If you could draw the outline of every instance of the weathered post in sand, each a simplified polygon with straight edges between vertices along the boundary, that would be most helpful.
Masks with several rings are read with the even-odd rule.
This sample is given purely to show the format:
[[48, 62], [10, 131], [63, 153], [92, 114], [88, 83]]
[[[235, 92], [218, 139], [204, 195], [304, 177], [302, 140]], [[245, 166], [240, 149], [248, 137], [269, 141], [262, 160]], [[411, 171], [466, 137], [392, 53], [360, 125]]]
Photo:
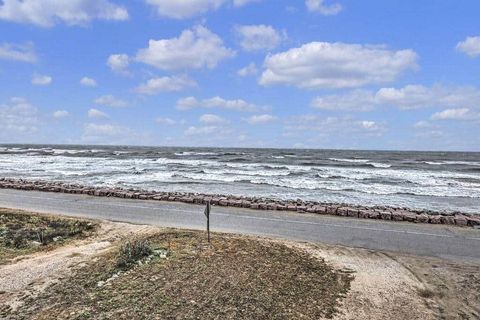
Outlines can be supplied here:
[[205, 208], [204, 213], [207, 219], [207, 235], [208, 243], [210, 243], [210, 210], [211, 208], [210, 201], [208, 201]]

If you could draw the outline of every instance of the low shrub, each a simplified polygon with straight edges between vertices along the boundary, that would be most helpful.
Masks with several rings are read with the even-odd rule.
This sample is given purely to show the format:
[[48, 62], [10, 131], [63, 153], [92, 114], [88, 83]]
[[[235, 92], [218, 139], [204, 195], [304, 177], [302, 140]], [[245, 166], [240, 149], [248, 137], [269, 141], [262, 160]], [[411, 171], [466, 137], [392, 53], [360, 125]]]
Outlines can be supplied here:
[[153, 251], [148, 241], [142, 240], [132, 240], [122, 245], [117, 259], [117, 267], [121, 269], [129, 269], [135, 264], [142, 259], [151, 255]]

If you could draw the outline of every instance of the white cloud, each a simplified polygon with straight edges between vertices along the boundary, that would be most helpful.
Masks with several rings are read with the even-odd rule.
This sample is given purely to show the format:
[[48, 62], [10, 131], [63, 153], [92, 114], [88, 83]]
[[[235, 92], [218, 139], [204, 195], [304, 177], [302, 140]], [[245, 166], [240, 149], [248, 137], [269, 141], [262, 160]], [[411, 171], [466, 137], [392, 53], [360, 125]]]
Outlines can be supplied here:
[[200, 103], [199, 102], [195, 97], [186, 97], [178, 100], [176, 104], [176, 108], [179, 110], [183, 110], [183, 111], [192, 109], [199, 106]]
[[462, 52], [470, 56], [471, 57], [476, 57], [480, 55], [480, 36], [477, 36], [473, 37], [468, 37], [463, 41], [459, 42], [456, 47], [457, 50]]
[[105, 113], [97, 109], [93, 108], [92, 108], [90, 109], [89, 109], [87, 114], [89, 118], [98, 119], [104, 118], [108, 118], [108, 115]]
[[32, 24], [43, 27], [50, 27], [61, 21], [69, 25], [86, 25], [92, 20], [96, 19], [109, 20], [128, 20], [128, 11], [123, 7], [106, 0], [41, 0], [4, 0], [0, 8], [0, 20]]
[[23, 62], [32, 63], [37, 61], [37, 57], [35, 53], [33, 43], [17, 44], [8, 43], [4, 43], [0, 45], [0, 59], [11, 60]]
[[263, 1], [261, 0], [233, 0], [233, 5], [236, 7], [241, 7], [250, 3]]
[[359, 120], [348, 117], [329, 117], [323, 118], [316, 115], [303, 115], [292, 117], [286, 121], [286, 124], [283, 129], [289, 134], [296, 132], [302, 133], [309, 132], [319, 132], [327, 136], [334, 135], [345, 135], [360, 134], [370, 136], [381, 136], [386, 131], [386, 127], [384, 123], [368, 120]]
[[432, 124], [431, 123], [427, 121], [422, 120], [420, 121], [419, 121], [414, 124], [414, 128], [419, 129], [431, 128], [432, 126]]
[[129, 63], [129, 59], [128, 55], [124, 54], [113, 54], [109, 56], [107, 60], [107, 64], [111, 69], [113, 71], [116, 73], [125, 75], [129, 74], [128, 69]]
[[193, 80], [186, 76], [164, 76], [166, 77], [153, 78], [142, 84], [136, 88], [136, 92], [141, 94], [152, 95], [162, 92], [180, 91], [186, 88], [193, 87], [197, 86], [197, 83]]
[[111, 107], [117, 107], [122, 108], [120, 107], [125, 107], [129, 104], [127, 102], [121, 99], [117, 98], [112, 95], [104, 95], [94, 100], [94, 104], [95, 103], [99, 105]]
[[155, 121], [160, 124], [165, 125], [175, 125], [177, 123], [176, 121], [172, 119], [167, 117], [168, 118], [158, 117]]
[[6, 104], [0, 105], [0, 138], [4, 141], [15, 139], [20, 135], [27, 136], [34, 133], [38, 130], [37, 126], [38, 122], [38, 110], [25, 99], [20, 97], [14, 97]]
[[118, 134], [123, 132], [123, 128], [122, 127], [109, 124], [103, 124], [99, 125], [99, 124], [90, 123], [86, 125], [84, 134], [88, 136], [113, 136], [118, 135]]
[[218, 96], [212, 98], [206, 99], [200, 101], [194, 97], [188, 97], [177, 100], [176, 108], [183, 111], [192, 109], [197, 107], [210, 108], [218, 108], [239, 111], [249, 112], [253, 112], [258, 111], [259, 108], [255, 105], [247, 102], [241, 99], [231, 100], [227, 100]]
[[[201, 15], [218, 9], [223, 5], [230, 2], [230, 0], [145, 0], [145, 2], [155, 8], [158, 15], [164, 17], [175, 19], [186, 19]], [[259, 2], [263, 0], [233, 0], [232, 3], [234, 7], [238, 8], [253, 2]]]
[[369, 121], [365, 120], [364, 121], [360, 121], [359, 123], [362, 128], [369, 131], [375, 131], [379, 129], [380, 128], [377, 122], [373, 121]]
[[400, 89], [390, 88], [383, 88], [378, 91], [375, 96], [377, 104], [392, 105], [396, 106], [402, 109], [415, 109], [429, 107], [444, 107], [448, 108], [467, 107], [476, 107], [480, 106], [480, 90], [474, 87], [449, 87], [437, 85], [430, 87], [419, 85], [408, 85]]
[[217, 96], [209, 99], [203, 100], [203, 105], [208, 108], [220, 108], [239, 111], [253, 112], [259, 109], [253, 104], [249, 103], [244, 100], [240, 99], [232, 100], [227, 100]]
[[216, 10], [227, 1], [225, 0], [157, 0], [145, 0], [147, 4], [151, 5], [155, 7], [158, 15], [176, 19], [185, 19], [193, 17], [207, 12], [211, 10]]
[[199, 119], [199, 121], [205, 124], [210, 125], [216, 125], [229, 123], [227, 122], [229, 121], [217, 115], [211, 114], [203, 114]]
[[277, 119], [276, 117], [269, 114], [262, 114], [260, 115], [254, 115], [247, 119], [247, 122], [251, 124], [261, 124], [270, 123], [276, 120]]
[[240, 44], [242, 48], [246, 51], [250, 51], [269, 50], [273, 49], [281, 43], [282, 39], [282, 35], [271, 26], [267, 25], [242, 25], [235, 27], [235, 33], [239, 36], [240, 40]]
[[480, 113], [476, 113], [471, 110], [467, 108], [459, 108], [455, 109], [447, 109], [440, 112], [434, 113], [431, 117], [432, 120], [475, 120], [480, 119]]
[[371, 84], [392, 82], [407, 70], [416, 68], [417, 54], [411, 50], [391, 51], [382, 46], [371, 46], [355, 44], [318, 42], [311, 42], [300, 47], [276, 54], [267, 56], [264, 63], [265, 69], [260, 80], [261, 85], [292, 85], [302, 88], [347, 88], [364, 86]]
[[51, 84], [53, 80], [51, 76], [36, 74], [38, 73], [34, 73], [32, 77], [31, 83], [35, 85], [45, 86]]
[[364, 90], [355, 90], [345, 94], [341, 94], [321, 96], [314, 98], [311, 103], [312, 107], [319, 109], [335, 111], [343, 111], [347, 110], [362, 111], [368, 111], [373, 109], [376, 103], [375, 96], [372, 92]]
[[68, 111], [64, 110], [58, 110], [54, 112], [53, 115], [54, 118], [59, 119], [65, 118], [71, 115], [70, 114]]
[[325, 0], [305, 0], [305, 4], [309, 12], [317, 12], [323, 15], [335, 15], [339, 13], [343, 8], [341, 4], [337, 3], [333, 3], [329, 5], [325, 4]]
[[256, 63], [251, 63], [245, 67], [238, 70], [237, 73], [239, 76], [244, 77], [255, 75], [258, 73], [258, 70], [255, 64]]
[[368, 111], [373, 109], [378, 106], [394, 106], [404, 110], [408, 110], [431, 107], [452, 108], [459, 108], [463, 107], [474, 108], [480, 107], [480, 89], [473, 87], [449, 87], [438, 85], [428, 87], [421, 85], [408, 85], [402, 88], [381, 88], [376, 92], [365, 90], [356, 90], [343, 94], [320, 96], [313, 99], [311, 103], [312, 107], [321, 109], [338, 111], [342, 110], [357, 111]]
[[192, 126], [185, 130], [184, 134], [187, 136], [202, 135], [206, 135], [215, 134], [219, 132], [221, 130], [216, 126], [206, 126], [198, 127]]
[[111, 144], [140, 144], [145, 143], [143, 137], [138, 134], [133, 130], [127, 127], [118, 125], [110, 124], [102, 124], [88, 123], [84, 125], [83, 135], [82, 133], [81, 140], [84, 142], [92, 143]]
[[234, 56], [234, 51], [225, 47], [221, 38], [203, 26], [197, 26], [192, 29], [184, 30], [179, 37], [175, 38], [158, 40], [150, 40], [147, 48], [138, 50], [136, 60], [155, 67], [162, 70], [172, 70], [187, 69], [214, 68], [222, 60]]
[[93, 87], [97, 86], [97, 83], [95, 79], [87, 77], [83, 77], [80, 81], [80, 83], [82, 86]]

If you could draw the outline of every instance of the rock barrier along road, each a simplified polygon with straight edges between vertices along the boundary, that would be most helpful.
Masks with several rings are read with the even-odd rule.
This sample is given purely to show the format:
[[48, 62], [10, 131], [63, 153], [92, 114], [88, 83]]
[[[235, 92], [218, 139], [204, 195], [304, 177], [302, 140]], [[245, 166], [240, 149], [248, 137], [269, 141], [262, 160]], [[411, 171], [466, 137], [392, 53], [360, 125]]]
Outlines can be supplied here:
[[76, 194], [82, 194], [94, 196], [147, 200], [165, 201], [200, 204], [210, 203], [217, 206], [245, 208], [259, 210], [269, 210], [324, 214], [356, 218], [421, 223], [455, 225], [465, 227], [480, 227], [480, 215], [455, 212], [437, 212], [429, 210], [423, 210], [404, 208], [398, 208], [382, 206], [368, 207], [334, 203], [324, 203], [312, 201], [294, 200], [282, 200], [278, 199], [227, 195], [218, 195], [172, 192], [159, 192], [135, 189], [115, 188], [89, 186], [51, 181], [35, 181], [20, 179], [0, 178], [0, 188], [23, 190], [29, 190]]
[[[227, 232], [274, 237], [293, 240], [342, 245], [377, 250], [384, 250], [403, 253], [429, 256], [480, 263], [480, 230], [447, 225], [416, 224], [405, 222], [392, 222], [380, 220], [360, 219], [308, 213], [301, 214], [287, 211], [256, 210], [234, 207], [212, 206], [211, 225], [212, 231]], [[115, 198], [111, 197], [93, 197], [88, 195], [0, 189], [0, 207], [14, 208], [46, 213], [63, 214], [71, 216], [169, 227], [205, 230], [204, 205], [147, 200]]]

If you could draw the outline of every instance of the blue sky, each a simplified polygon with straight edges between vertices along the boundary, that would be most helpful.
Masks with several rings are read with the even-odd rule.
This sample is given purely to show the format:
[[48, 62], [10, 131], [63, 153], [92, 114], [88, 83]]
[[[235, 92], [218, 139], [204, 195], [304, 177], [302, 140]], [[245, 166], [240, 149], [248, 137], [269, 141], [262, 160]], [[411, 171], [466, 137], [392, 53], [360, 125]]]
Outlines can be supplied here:
[[323, 0], [292, 1], [270, 0], [71, 0], [0, 0], [0, 143], [132, 144], [141, 145], [319, 148], [480, 151], [480, 2], [447, 0], [437, 1]]

